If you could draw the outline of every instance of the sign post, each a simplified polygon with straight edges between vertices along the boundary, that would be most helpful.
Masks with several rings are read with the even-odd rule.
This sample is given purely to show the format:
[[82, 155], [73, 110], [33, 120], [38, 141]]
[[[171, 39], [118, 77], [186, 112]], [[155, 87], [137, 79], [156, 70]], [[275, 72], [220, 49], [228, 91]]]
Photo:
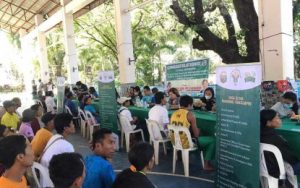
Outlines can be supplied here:
[[255, 188], [259, 187], [259, 164], [260, 124], [260, 86], [262, 79], [261, 65], [257, 63], [246, 64], [223, 66], [217, 67], [217, 152], [217, 166], [216, 187], [228, 187], [251, 188]]
[[64, 109], [64, 100], [65, 92], [64, 94], [65, 90], [65, 78], [63, 77], [57, 77], [57, 113], [63, 113]]
[[115, 134], [118, 130], [117, 123], [117, 105], [115, 87], [114, 76], [114, 72], [112, 71], [101, 71], [98, 76], [99, 86], [99, 105], [100, 123], [100, 127], [103, 128], [108, 128], [112, 130]]

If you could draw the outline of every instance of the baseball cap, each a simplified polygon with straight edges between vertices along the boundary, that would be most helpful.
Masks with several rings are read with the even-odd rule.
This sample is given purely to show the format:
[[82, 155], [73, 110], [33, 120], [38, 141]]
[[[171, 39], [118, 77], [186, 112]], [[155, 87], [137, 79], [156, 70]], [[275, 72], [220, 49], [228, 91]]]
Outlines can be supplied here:
[[122, 104], [127, 101], [128, 101], [132, 99], [128, 97], [121, 97], [119, 98], [118, 98], [117, 102], [120, 104]]
[[47, 124], [47, 123], [53, 119], [55, 119], [53, 118], [57, 115], [51, 112], [48, 112], [46, 113], [42, 116], [41, 120], [46, 126]]

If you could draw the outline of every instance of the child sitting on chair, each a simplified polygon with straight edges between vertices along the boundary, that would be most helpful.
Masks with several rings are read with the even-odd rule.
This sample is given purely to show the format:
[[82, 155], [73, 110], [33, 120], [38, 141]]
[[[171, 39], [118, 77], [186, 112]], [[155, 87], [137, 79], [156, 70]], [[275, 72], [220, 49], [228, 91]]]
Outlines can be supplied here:
[[84, 100], [84, 110], [87, 111], [91, 112], [95, 119], [96, 119], [97, 123], [100, 123], [100, 120], [99, 113], [96, 112], [96, 110], [92, 104], [92, 100], [91, 96], [87, 96]]

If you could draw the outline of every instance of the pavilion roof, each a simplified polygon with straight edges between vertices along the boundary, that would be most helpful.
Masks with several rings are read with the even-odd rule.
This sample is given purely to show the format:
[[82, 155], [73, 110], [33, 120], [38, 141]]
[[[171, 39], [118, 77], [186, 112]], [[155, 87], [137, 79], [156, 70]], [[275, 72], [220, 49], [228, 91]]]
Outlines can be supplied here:
[[[55, 14], [61, 7], [60, 0], [0, 0], [0, 29], [8, 32], [17, 33], [21, 29], [25, 29], [28, 33], [35, 28], [35, 15], [39, 14], [43, 15], [44, 19], [48, 19], [51, 15]], [[73, 14], [75, 18], [87, 12], [101, 4], [106, 0], [95, 0], [87, 6]]]

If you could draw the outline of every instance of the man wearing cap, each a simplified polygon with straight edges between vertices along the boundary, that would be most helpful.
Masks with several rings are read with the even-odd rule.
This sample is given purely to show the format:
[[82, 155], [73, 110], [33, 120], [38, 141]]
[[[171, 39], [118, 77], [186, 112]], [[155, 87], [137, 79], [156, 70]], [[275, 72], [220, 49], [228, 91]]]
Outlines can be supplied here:
[[3, 105], [6, 111], [2, 118], [1, 119], [1, 124], [2, 124], [9, 128], [16, 130], [20, 123], [20, 122], [19, 118], [15, 112], [15, 106], [14, 102], [10, 101], [5, 101], [4, 100]]
[[135, 125], [136, 124], [138, 119], [136, 118], [138, 117], [132, 117], [132, 115], [128, 108], [130, 106], [130, 102], [131, 98], [127, 97], [121, 97], [118, 99], [118, 103], [122, 105], [119, 110], [118, 113], [121, 115], [125, 116], [129, 121], [131, 125]]
[[48, 112], [42, 116], [41, 121], [46, 125], [38, 131], [35, 136], [31, 143], [33, 151], [36, 157], [39, 157], [42, 153], [45, 147], [50, 139], [53, 135], [52, 131], [54, 130], [54, 120], [55, 114], [51, 113], [53, 112]]

